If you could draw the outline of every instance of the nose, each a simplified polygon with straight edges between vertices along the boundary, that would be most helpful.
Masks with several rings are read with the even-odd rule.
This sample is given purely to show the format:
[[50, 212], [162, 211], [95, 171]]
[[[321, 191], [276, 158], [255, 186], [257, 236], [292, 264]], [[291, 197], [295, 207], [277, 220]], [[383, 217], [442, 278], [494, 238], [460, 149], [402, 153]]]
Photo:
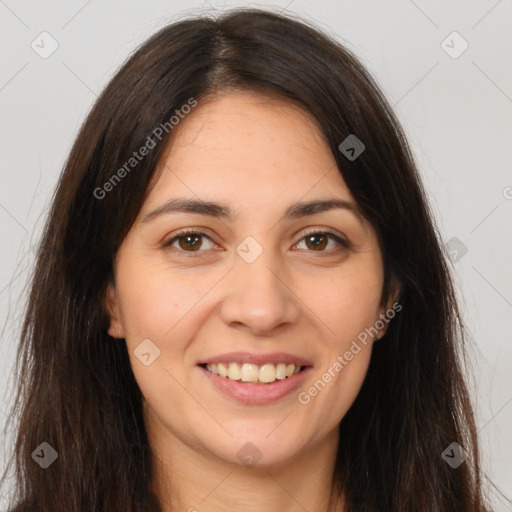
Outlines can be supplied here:
[[286, 278], [287, 274], [281, 266], [276, 266], [276, 262], [264, 251], [254, 262], [248, 263], [241, 258], [237, 257], [233, 269], [230, 273], [229, 281], [224, 284], [226, 292], [221, 307], [221, 319], [229, 326], [244, 330], [253, 335], [270, 335], [278, 328], [286, 324], [294, 324], [300, 319], [300, 300], [292, 286]]

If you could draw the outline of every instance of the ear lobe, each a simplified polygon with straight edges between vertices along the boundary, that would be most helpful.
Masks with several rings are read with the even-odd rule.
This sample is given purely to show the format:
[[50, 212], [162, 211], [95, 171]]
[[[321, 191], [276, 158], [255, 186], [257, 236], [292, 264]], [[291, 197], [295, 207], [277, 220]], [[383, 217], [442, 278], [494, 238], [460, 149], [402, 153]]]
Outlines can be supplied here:
[[124, 334], [124, 330], [122, 326], [117, 296], [115, 288], [113, 284], [109, 283], [106, 294], [105, 301], [105, 305], [110, 321], [108, 332], [109, 335], [115, 338], [121, 339], [125, 337]]
[[402, 306], [399, 302], [400, 293], [401, 289], [399, 285], [394, 281], [391, 287], [391, 291], [386, 305], [386, 309], [382, 308], [381, 307], [379, 319], [375, 324], [378, 325], [379, 329], [378, 339], [381, 339], [386, 333], [388, 328], [391, 321], [402, 308]]
[[375, 325], [379, 330], [378, 329], [378, 334], [373, 341], [377, 341], [384, 337], [387, 331], [389, 324], [389, 320], [385, 312], [381, 312], [379, 316], [379, 318], [376, 322]]

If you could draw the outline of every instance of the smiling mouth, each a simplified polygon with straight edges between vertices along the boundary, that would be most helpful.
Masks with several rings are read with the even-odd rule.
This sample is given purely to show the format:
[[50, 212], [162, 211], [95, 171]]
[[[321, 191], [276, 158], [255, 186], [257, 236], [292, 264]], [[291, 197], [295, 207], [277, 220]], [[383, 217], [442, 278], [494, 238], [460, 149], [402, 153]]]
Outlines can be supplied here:
[[232, 381], [237, 381], [248, 384], [271, 384], [277, 381], [287, 379], [305, 370], [307, 366], [301, 366], [293, 364], [279, 363], [275, 365], [271, 363], [264, 364], [260, 366], [255, 364], [247, 363], [241, 364], [234, 362], [226, 364], [220, 363], [207, 363], [199, 365], [209, 372]]

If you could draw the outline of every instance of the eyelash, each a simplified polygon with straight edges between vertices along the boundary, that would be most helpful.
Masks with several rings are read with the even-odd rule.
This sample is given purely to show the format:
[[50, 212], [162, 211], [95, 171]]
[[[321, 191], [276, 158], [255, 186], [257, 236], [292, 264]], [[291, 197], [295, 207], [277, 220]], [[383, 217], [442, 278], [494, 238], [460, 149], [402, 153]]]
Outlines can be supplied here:
[[[213, 240], [206, 233], [191, 229], [184, 229], [167, 241], [163, 242], [163, 248], [170, 249], [179, 253], [186, 255], [186, 257], [196, 257], [200, 256], [201, 250], [195, 251], [186, 251], [172, 247], [170, 246], [180, 238], [189, 235], [197, 235], [208, 239], [213, 242]], [[309, 250], [306, 252], [317, 252], [321, 254], [328, 254], [332, 252], [337, 252], [343, 250], [350, 250], [352, 247], [349, 241], [338, 236], [331, 232], [319, 229], [314, 229], [304, 234], [305, 235], [294, 245], [296, 245], [309, 236], [320, 234], [325, 235], [329, 238], [333, 239], [341, 246], [336, 249], [328, 251], [317, 251]]]

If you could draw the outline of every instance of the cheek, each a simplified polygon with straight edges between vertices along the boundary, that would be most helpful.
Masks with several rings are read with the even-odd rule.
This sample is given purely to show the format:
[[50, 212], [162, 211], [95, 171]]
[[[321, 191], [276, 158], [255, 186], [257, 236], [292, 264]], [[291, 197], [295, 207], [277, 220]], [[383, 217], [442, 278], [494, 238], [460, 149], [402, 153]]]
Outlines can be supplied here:
[[[178, 384], [187, 378], [187, 367], [192, 364], [188, 348], [201, 324], [201, 319], [197, 316], [204, 312], [208, 302], [205, 298], [205, 294], [214, 287], [220, 276], [214, 275], [208, 276], [184, 272], [180, 275], [156, 264], [150, 265], [140, 260], [134, 264], [126, 262], [118, 267], [119, 296], [121, 301], [121, 313], [127, 347], [134, 375], [143, 394], [148, 402], [158, 401], [158, 395], [174, 396], [173, 406], [183, 405], [189, 397]], [[140, 348], [144, 343], [148, 344], [151, 361], [154, 352], [157, 356], [150, 365], [146, 366], [136, 356], [141, 353]]]
[[[125, 266], [118, 274], [119, 282], [124, 284], [118, 288], [121, 301], [121, 310], [126, 342], [134, 376], [147, 403], [153, 408], [165, 408], [176, 411], [185, 406], [190, 397], [184, 391], [179, 383], [184, 381], [184, 356], [194, 326], [191, 322], [194, 308], [204, 293], [202, 288], [194, 284], [193, 278], [186, 279], [177, 279], [157, 266], [141, 265]], [[143, 353], [150, 353], [144, 362]], [[168, 399], [173, 396], [172, 404]], [[141, 350], [142, 345], [147, 348]]]
[[182, 278], [157, 265], [137, 260], [138, 264], [125, 265], [123, 268], [119, 267], [118, 279], [119, 285], [119, 295], [121, 299], [121, 313], [123, 325], [128, 332], [128, 336], [133, 342], [137, 338], [152, 338], [162, 340], [174, 327], [199, 301], [204, 292], [204, 286], [200, 286], [195, 276], [189, 276]]
[[311, 387], [304, 390], [311, 398], [318, 397], [318, 405], [325, 411], [339, 411], [334, 416], [338, 422], [354, 401], [358, 394], [366, 375], [371, 355], [371, 346], [358, 343], [347, 350], [335, 354], [319, 371]]
[[372, 329], [379, 318], [379, 313], [382, 283], [382, 270], [378, 259], [369, 258], [349, 268], [330, 279], [328, 285], [324, 286], [322, 292], [313, 297], [315, 303], [313, 309], [319, 312], [319, 316], [325, 325], [325, 352], [313, 387], [306, 390], [305, 402], [309, 399], [316, 402], [317, 413], [327, 422], [338, 421], [343, 417], [357, 396], [367, 373], [371, 352], [374, 331]]
[[374, 262], [370, 261], [353, 267], [344, 272], [340, 272], [338, 276], [331, 278], [328, 284], [315, 297], [315, 310], [319, 311], [322, 319], [330, 328], [330, 339], [334, 338], [339, 350], [366, 329], [374, 325], [379, 316], [380, 303], [382, 287], [382, 274], [380, 266]]

